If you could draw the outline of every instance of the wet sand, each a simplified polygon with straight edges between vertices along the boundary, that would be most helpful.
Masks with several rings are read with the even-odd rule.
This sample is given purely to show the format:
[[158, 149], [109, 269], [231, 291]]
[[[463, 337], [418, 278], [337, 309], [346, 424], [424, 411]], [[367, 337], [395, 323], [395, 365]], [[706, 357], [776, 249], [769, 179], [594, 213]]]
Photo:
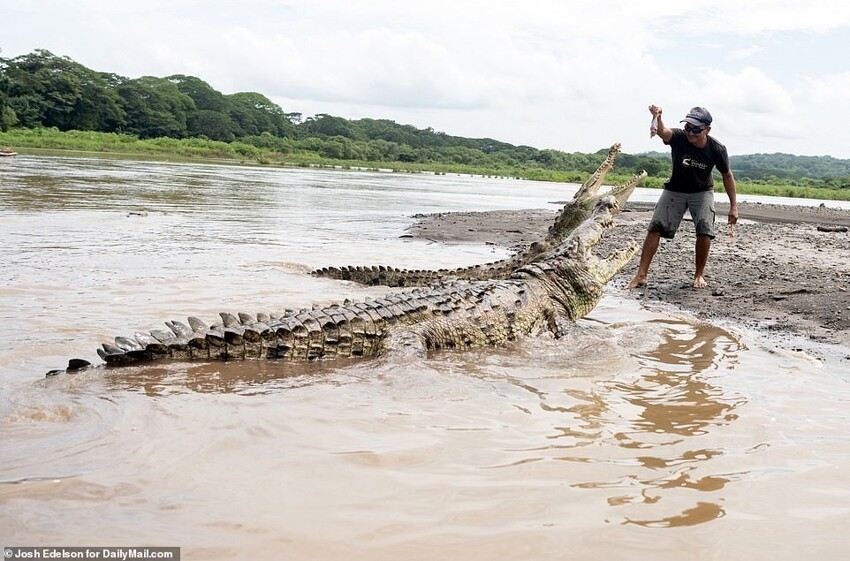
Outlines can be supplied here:
[[[717, 237], [713, 243], [706, 272], [707, 289], [693, 289], [694, 228], [687, 216], [674, 240], [663, 240], [653, 261], [647, 287], [631, 290], [625, 288], [637, 269], [638, 256], [611, 282], [610, 288], [653, 306], [671, 306], [703, 320], [729, 323], [764, 333], [784, 349], [809, 352], [817, 356], [824, 353], [823, 345], [840, 345], [831, 351], [845, 365], [850, 359], [850, 212], [826, 207], [805, 207], [752, 203], [739, 203], [740, 220], [733, 234], [726, 223], [727, 203], [717, 203]], [[542, 210], [522, 210], [473, 213], [449, 213], [416, 216], [417, 222], [409, 229], [412, 235], [440, 242], [482, 242], [517, 249], [542, 236], [553, 219], [554, 212]], [[605, 239], [602, 251], [628, 238], [642, 243], [652, 210], [652, 204], [628, 204], [617, 218], [617, 227]]]

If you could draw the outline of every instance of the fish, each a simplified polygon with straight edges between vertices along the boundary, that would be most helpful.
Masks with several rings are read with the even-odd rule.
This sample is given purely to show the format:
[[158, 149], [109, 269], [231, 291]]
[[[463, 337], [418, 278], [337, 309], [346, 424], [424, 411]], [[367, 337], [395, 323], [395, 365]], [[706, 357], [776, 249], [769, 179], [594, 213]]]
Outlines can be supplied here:
[[654, 114], [650, 127], [650, 138], [652, 138], [657, 135], [658, 120], [658, 116]]

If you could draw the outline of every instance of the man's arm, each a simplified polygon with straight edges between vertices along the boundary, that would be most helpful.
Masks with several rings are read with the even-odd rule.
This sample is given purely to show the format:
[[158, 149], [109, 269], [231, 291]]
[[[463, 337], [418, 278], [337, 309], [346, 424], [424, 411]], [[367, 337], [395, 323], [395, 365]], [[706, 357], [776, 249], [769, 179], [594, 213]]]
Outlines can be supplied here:
[[738, 220], [738, 214], [736, 192], [736, 183], [732, 171], [730, 170], [721, 175], [725, 191], [729, 199], [730, 209], [729, 207], [728, 222], [730, 224], [736, 224]]
[[662, 108], [656, 105], [650, 105], [649, 110], [655, 119], [657, 127], [656, 133], [665, 143], [669, 142], [673, 135], [673, 131], [664, 125], [662, 117]]

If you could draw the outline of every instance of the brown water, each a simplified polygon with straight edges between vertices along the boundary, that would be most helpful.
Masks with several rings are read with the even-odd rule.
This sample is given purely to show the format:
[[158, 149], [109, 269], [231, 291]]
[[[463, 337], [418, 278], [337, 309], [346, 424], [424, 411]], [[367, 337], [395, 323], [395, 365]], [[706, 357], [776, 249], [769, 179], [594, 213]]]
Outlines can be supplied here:
[[308, 277], [307, 269], [325, 264], [386, 262], [409, 266], [453, 266], [502, 257], [491, 248], [432, 244], [398, 239], [414, 212], [540, 207], [564, 197], [563, 186], [502, 180], [332, 171], [284, 170], [80, 159], [19, 157], [0, 166], [0, 545], [178, 545], [189, 559], [615, 559], [726, 560], [845, 559], [850, 525], [850, 375], [803, 355], [782, 353], [756, 335], [732, 326], [707, 325], [611, 295], [565, 339], [533, 338], [499, 349], [299, 366], [272, 362], [155, 365], [46, 378], [42, 375], [74, 355], [94, 360], [97, 343], [193, 314], [212, 320], [220, 310], [255, 312], [372, 295], [382, 291]]

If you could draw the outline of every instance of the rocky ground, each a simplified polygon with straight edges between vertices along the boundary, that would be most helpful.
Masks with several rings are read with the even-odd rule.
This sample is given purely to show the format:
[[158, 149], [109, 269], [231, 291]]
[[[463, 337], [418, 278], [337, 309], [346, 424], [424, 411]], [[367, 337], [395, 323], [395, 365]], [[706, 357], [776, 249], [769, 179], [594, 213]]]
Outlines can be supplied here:
[[[706, 273], [707, 289], [693, 290], [694, 231], [691, 222], [685, 221], [674, 240], [662, 240], [651, 268], [648, 287], [631, 290], [624, 289], [637, 268], [637, 258], [612, 281], [611, 286], [630, 297], [644, 300], [648, 304], [670, 304], [702, 319], [727, 321], [762, 332], [786, 348], [820, 354], [823, 346], [839, 345], [840, 360], [846, 365], [850, 356], [850, 211], [821, 207], [806, 207], [745, 203], [739, 204], [740, 221], [732, 234], [726, 223], [727, 206], [717, 203], [717, 237], [712, 246]], [[517, 249], [542, 236], [554, 217], [553, 211], [523, 210], [474, 213], [449, 213], [419, 216], [410, 230], [411, 235], [443, 242], [486, 242]], [[604, 243], [611, 244], [630, 238], [642, 244], [652, 205], [630, 204], [617, 218], [617, 227]]]

